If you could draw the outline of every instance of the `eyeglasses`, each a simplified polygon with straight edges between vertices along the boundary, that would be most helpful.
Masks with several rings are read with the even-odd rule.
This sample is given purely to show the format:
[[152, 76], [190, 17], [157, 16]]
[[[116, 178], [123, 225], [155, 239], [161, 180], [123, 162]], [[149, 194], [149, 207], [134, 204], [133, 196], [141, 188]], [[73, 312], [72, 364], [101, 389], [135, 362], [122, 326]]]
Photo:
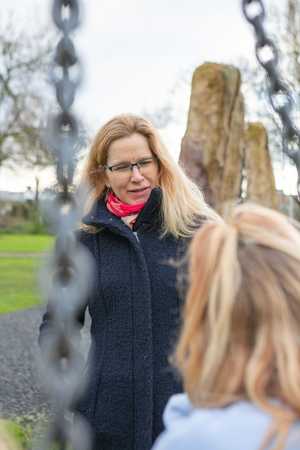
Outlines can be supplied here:
[[145, 158], [138, 161], [134, 163], [123, 163], [117, 164], [110, 166], [104, 165], [103, 168], [109, 170], [114, 173], [119, 174], [128, 174], [128, 175], [132, 172], [134, 167], [137, 167], [141, 173], [145, 174], [150, 168], [151, 170], [156, 159], [153, 157], [148, 157], [150, 158]]

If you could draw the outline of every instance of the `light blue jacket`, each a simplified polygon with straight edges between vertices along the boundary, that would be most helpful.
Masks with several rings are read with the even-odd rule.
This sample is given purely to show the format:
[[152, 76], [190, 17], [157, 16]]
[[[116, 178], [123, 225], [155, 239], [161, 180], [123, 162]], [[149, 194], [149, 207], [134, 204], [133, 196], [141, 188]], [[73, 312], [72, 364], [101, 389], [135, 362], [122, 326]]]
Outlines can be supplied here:
[[[185, 394], [180, 394], [172, 396], [166, 407], [163, 418], [166, 430], [158, 437], [152, 450], [257, 450], [259, 449], [272, 421], [271, 417], [249, 402], [243, 401], [237, 402], [229, 406], [221, 408], [199, 409], [192, 406]], [[293, 427], [290, 433], [287, 444], [286, 450], [300, 450], [300, 423], [298, 422]]]

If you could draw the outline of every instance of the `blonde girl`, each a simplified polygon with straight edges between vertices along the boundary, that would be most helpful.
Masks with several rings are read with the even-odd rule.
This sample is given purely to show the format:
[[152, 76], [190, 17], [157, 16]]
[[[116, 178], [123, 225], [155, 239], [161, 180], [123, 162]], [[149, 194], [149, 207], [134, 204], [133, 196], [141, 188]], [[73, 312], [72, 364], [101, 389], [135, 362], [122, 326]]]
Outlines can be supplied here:
[[155, 450], [259, 450], [300, 450], [300, 234], [288, 218], [277, 212], [254, 205], [243, 205], [235, 208], [226, 222], [205, 224], [195, 235], [190, 250], [189, 273], [190, 285], [184, 310], [182, 329], [173, 359], [182, 376], [185, 393], [172, 398], [165, 411], [165, 431], [156, 444]]

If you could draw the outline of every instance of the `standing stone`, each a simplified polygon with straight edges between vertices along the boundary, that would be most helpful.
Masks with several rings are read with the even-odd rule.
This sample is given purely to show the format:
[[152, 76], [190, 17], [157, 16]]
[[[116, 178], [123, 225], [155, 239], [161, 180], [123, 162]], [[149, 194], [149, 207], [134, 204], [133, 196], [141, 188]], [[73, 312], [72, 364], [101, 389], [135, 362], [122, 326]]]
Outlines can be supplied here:
[[278, 197], [276, 192], [274, 175], [268, 145], [268, 138], [266, 130], [261, 123], [255, 122], [257, 123], [249, 123], [245, 132], [245, 167], [247, 182], [247, 200], [258, 203], [271, 208], [278, 208]]
[[196, 69], [193, 76], [187, 129], [182, 142], [180, 161], [187, 173], [203, 190], [206, 200], [221, 213], [226, 203], [239, 199], [241, 181], [244, 123], [244, 113], [243, 100], [240, 90], [241, 79], [239, 70], [231, 66], [213, 63], [205, 63]]

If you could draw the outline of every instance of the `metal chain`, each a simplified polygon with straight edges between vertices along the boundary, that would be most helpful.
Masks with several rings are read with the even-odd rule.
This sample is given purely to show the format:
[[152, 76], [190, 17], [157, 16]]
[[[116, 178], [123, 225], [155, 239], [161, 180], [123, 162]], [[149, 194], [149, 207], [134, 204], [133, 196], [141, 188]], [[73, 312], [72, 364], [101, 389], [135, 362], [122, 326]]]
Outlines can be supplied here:
[[56, 236], [56, 243], [54, 251], [41, 273], [42, 293], [49, 305], [51, 313], [51, 333], [48, 334], [42, 347], [43, 366], [43, 376], [53, 404], [53, 418], [44, 447], [63, 449], [71, 448], [75, 450], [87, 450], [89, 439], [88, 431], [83, 422], [78, 420], [74, 428], [68, 421], [67, 416], [82, 389], [82, 358], [78, 349], [78, 341], [80, 334], [75, 320], [91, 285], [91, 277], [92, 271], [91, 262], [85, 250], [76, 242], [73, 231], [78, 224], [81, 214], [78, 204], [84, 202], [73, 193], [73, 179], [76, 162], [76, 148], [78, 136], [78, 122], [71, 110], [79, 80], [73, 81], [70, 72], [75, 66], [80, 75], [80, 66], [70, 34], [79, 26], [79, 5], [77, 0], [53, 0], [52, 14], [54, 22], [63, 35], [57, 45], [52, 68], [52, 78], [60, 111], [49, 121], [47, 129], [47, 142], [56, 159], [56, 166], [58, 193], [46, 212]]
[[282, 78], [279, 72], [278, 65], [278, 51], [275, 44], [267, 34], [264, 27], [264, 22], [266, 14], [264, 5], [262, 0], [242, 0], [242, 8], [245, 18], [254, 28], [256, 39], [255, 53], [258, 61], [265, 70], [268, 76], [268, 91], [271, 105], [274, 111], [279, 115], [282, 124], [283, 142], [284, 142], [283, 149], [284, 153], [291, 159], [296, 167], [298, 175], [297, 186], [298, 198], [300, 198], [300, 132], [295, 123], [293, 116], [293, 109], [295, 111], [296, 103], [292, 92], [287, 84]]

